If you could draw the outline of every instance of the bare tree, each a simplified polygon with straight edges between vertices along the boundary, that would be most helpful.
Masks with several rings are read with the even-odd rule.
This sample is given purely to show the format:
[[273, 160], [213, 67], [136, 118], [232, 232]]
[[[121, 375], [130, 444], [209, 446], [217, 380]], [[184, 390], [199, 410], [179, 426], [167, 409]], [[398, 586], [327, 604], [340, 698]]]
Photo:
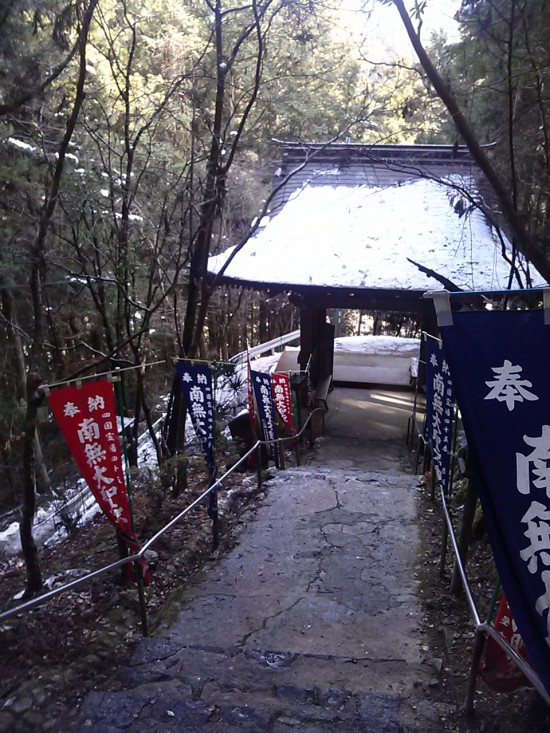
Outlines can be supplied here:
[[466, 116], [460, 107], [452, 91], [436, 68], [425, 49], [402, 0], [380, 0], [385, 4], [392, 4], [396, 7], [412, 45], [428, 78], [450, 114], [459, 134], [469, 149], [474, 159], [489, 182], [498, 200], [502, 213], [509, 225], [518, 249], [537, 269], [543, 277], [550, 281], [550, 262], [543, 243], [533, 239], [525, 225], [514, 198], [510, 193], [507, 183], [491, 161]]
[[51, 181], [46, 194], [39, 221], [38, 228], [31, 252], [31, 268], [29, 280], [34, 325], [27, 369], [27, 407], [25, 421], [23, 453], [23, 503], [21, 512], [20, 535], [27, 571], [26, 595], [32, 595], [42, 588], [42, 579], [37, 550], [33, 536], [32, 527], [36, 505], [36, 493], [34, 469], [37, 411], [41, 398], [37, 388], [45, 379], [48, 372], [44, 351], [46, 328], [44, 317], [45, 309], [43, 291], [46, 275], [46, 254], [49, 230], [57, 207], [67, 153], [84, 100], [85, 92], [87, 42], [91, 22], [98, 0], [91, 0], [82, 9], [82, 16], [78, 33], [79, 65], [74, 100], [62, 139], [59, 144]]

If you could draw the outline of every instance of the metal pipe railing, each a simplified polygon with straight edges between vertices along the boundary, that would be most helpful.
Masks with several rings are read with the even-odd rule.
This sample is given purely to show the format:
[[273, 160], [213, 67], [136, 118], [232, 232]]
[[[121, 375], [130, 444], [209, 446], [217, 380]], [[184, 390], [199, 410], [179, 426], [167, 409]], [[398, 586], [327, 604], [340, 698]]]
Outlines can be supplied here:
[[442, 488], [440, 486], [440, 492], [443, 510], [456, 560], [458, 569], [462, 582], [466, 596], [472, 619], [476, 627], [482, 623], [476, 607], [464, 566], [462, 562], [454, 529], [449, 511], [447, 505], [445, 496]]
[[465, 709], [468, 714], [472, 713], [474, 708], [473, 701], [474, 696], [479, 664], [483, 650], [484, 635], [491, 636], [522, 671], [548, 705], [550, 705], [550, 696], [538, 676], [532, 668], [502, 636], [489, 623], [481, 621], [470, 587], [466, 572], [461, 557], [451, 518], [443, 491], [440, 486], [442, 506], [455, 557], [457, 567], [466, 596], [472, 620], [475, 626], [474, 650], [465, 705]]
[[237, 364], [246, 362], [247, 358], [265, 353], [267, 351], [271, 351], [276, 348], [287, 344], [300, 338], [300, 329], [297, 330], [285, 335], [260, 344], [241, 352], [230, 358], [229, 362]]
[[173, 518], [141, 547], [139, 554], [141, 556], [162, 536], [177, 523], [188, 513], [215, 489], [221, 486], [223, 480], [236, 470], [255, 450], [260, 441], [256, 441], [258, 442], [245, 454], [227, 471], [201, 494], [189, 505], [177, 515]]
[[475, 631], [485, 633], [494, 639], [514, 661], [524, 674], [538, 691], [548, 705], [550, 705], [550, 698], [540, 679], [524, 658], [519, 655], [515, 649], [502, 637], [494, 627], [487, 623], [482, 623]]
[[[263, 441], [259, 440], [228, 470], [189, 505], [166, 525], [142, 545], [139, 552], [116, 561], [89, 573], [68, 583], [29, 600], [11, 609], [0, 613], [0, 622], [6, 619], [25, 612], [61, 594], [86, 583], [106, 573], [121, 567], [129, 563], [135, 563], [139, 568], [139, 560], [153, 544], [213, 491], [222, 485], [223, 481], [237, 469], [255, 451], [259, 451], [261, 445], [272, 443], [282, 444], [291, 440], [297, 440], [308, 426], [314, 414], [323, 408], [316, 408], [310, 412], [300, 432], [293, 436], [278, 438], [274, 441]], [[259, 481], [257, 485], [261, 486], [261, 466], [259, 463]], [[144, 635], [146, 635], [146, 627], [144, 626]]]

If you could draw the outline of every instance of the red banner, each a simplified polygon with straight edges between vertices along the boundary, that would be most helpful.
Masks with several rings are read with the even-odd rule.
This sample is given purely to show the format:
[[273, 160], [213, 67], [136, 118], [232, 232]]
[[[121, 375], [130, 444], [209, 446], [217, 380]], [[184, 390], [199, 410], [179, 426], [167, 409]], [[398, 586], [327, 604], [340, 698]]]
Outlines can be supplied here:
[[[529, 681], [522, 672], [506, 653], [506, 652], [492, 637], [488, 637], [484, 655], [479, 666], [479, 673], [488, 685], [494, 690], [500, 692], [510, 692], [521, 686], [530, 685]], [[530, 663], [522, 640], [504, 594], [503, 593], [494, 623], [494, 628], [510, 645], [517, 653]]]
[[[53, 390], [48, 397], [53, 414], [63, 434], [77, 466], [103, 512], [121, 533], [128, 546], [131, 555], [140, 549], [139, 543], [133, 530], [119, 442], [113, 385], [105, 379], [76, 386], [68, 386]], [[142, 563], [146, 583], [148, 575], [146, 565]]]
[[272, 388], [274, 401], [277, 412], [281, 418], [285, 427], [292, 433], [296, 432], [293, 425], [292, 402], [289, 375], [285, 373], [272, 373]]

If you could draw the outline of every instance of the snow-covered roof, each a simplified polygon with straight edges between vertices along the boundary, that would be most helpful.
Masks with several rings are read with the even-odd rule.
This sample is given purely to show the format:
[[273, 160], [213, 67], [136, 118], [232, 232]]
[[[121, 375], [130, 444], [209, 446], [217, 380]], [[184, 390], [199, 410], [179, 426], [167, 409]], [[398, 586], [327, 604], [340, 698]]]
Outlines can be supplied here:
[[338, 337], [334, 339], [334, 349], [335, 353], [357, 353], [375, 355], [393, 355], [418, 356], [420, 351], [420, 339], [415, 338], [395, 337], [384, 335], [365, 335], [359, 336]]
[[[408, 258], [446, 278], [462, 290], [487, 290], [508, 288], [509, 265], [501, 254], [501, 242], [481, 211], [475, 207], [470, 211], [468, 199], [462, 199], [463, 206], [457, 206], [457, 185], [466, 183], [453, 174], [445, 183], [420, 177], [389, 187], [307, 184], [293, 193], [275, 216], [265, 218], [260, 228], [235, 257], [223, 275], [234, 282], [305, 286], [421, 291], [442, 288], [441, 282], [419, 270]], [[232, 249], [209, 259], [209, 272], [217, 273], [231, 253]], [[531, 272], [535, 286], [544, 282], [536, 272]]]

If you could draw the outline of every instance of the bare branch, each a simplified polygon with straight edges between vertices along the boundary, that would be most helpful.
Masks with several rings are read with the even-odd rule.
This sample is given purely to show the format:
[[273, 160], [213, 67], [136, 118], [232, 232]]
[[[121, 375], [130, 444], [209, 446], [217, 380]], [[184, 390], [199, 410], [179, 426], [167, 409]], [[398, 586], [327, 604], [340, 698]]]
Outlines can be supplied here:
[[452, 92], [435, 67], [425, 50], [413, 26], [402, 0], [392, 0], [398, 11], [414, 49], [431, 83], [450, 113], [459, 133], [471, 152], [472, 156], [490, 183], [499, 201], [503, 213], [508, 221], [518, 247], [527, 259], [531, 261], [541, 274], [550, 282], [550, 262], [547, 257], [542, 246], [538, 243], [534, 242], [521, 219], [508, 192], [506, 184], [490, 161], [465, 116], [462, 112]]
[[0, 116], [13, 113], [17, 109], [27, 103], [35, 97], [43, 93], [63, 72], [67, 68], [77, 52], [80, 44], [80, 34], [77, 40], [68, 54], [41, 83], [21, 94], [12, 101], [0, 104]]

